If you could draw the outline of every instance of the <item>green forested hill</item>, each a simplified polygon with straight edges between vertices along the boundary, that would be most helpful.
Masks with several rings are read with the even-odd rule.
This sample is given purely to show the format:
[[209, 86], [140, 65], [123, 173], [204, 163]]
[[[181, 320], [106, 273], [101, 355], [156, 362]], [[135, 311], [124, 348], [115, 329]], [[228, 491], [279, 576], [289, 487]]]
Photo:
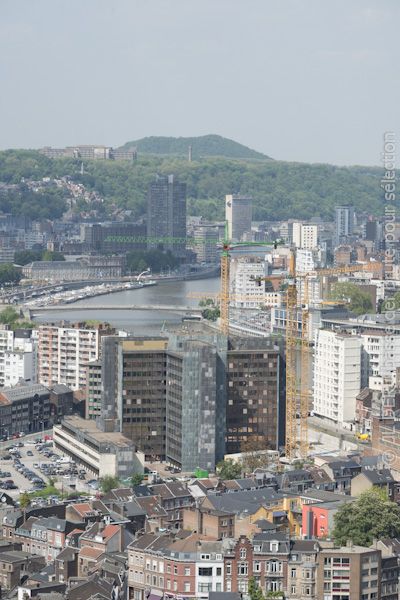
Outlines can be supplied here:
[[163, 137], [157, 136], [147, 137], [134, 141], [128, 142], [121, 148], [126, 149], [136, 148], [140, 154], [146, 154], [168, 156], [176, 156], [184, 158], [188, 157], [188, 150], [190, 145], [192, 148], [192, 155], [194, 159], [209, 157], [219, 157], [243, 159], [267, 159], [270, 158], [237, 142], [227, 138], [213, 134], [195, 137]]
[[[77, 182], [82, 182], [90, 189], [97, 190], [105, 199], [104, 209], [108, 210], [113, 205], [131, 209], [135, 218], [145, 214], [147, 187], [157, 173], [164, 174], [174, 173], [178, 178], [187, 183], [189, 203], [189, 214], [222, 219], [224, 212], [224, 195], [228, 193], [244, 193], [252, 195], [254, 200], [254, 219], [259, 220], [275, 220], [291, 218], [309, 218], [315, 216], [332, 219], [335, 203], [352, 203], [357, 210], [379, 215], [383, 212], [382, 191], [379, 184], [381, 169], [374, 167], [338, 167], [330, 165], [291, 163], [279, 161], [250, 161], [219, 158], [207, 158], [190, 162], [179, 158], [148, 156], [140, 156], [136, 162], [88, 161], [84, 163], [84, 175], [80, 174], [81, 161], [70, 159], [51, 160], [34, 151], [10, 151], [0, 152], [0, 182], [11, 183], [20, 183], [22, 178], [37, 180], [43, 177], [55, 177], [70, 176]], [[10, 210], [17, 214], [31, 213], [30, 202], [7, 201], [7, 194], [0, 193], [0, 211]], [[47, 210], [52, 217], [51, 196], [41, 198], [41, 216]]]

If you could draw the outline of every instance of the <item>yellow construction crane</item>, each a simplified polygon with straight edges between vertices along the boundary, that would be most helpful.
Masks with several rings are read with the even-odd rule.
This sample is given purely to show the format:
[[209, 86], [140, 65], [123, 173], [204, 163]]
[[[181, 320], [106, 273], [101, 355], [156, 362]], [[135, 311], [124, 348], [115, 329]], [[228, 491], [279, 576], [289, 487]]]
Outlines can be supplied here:
[[[299, 453], [301, 458], [306, 458], [308, 453], [308, 417], [310, 405], [309, 366], [310, 349], [309, 334], [309, 279], [312, 277], [331, 276], [367, 270], [376, 270], [382, 268], [379, 262], [325, 269], [318, 269], [314, 271], [303, 273], [296, 273], [294, 252], [290, 252], [286, 298], [286, 424], [285, 455], [288, 460], [295, 459]], [[300, 360], [300, 384], [298, 387], [296, 349], [299, 336], [298, 325], [298, 315], [301, 311]], [[299, 305], [297, 289], [297, 279], [304, 279], [303, 302], [301, 308]], [[297, 415], [299, 411], [299, 433], [297, 429]], [[260, 281], [270, 279], [266, 277], [258, 279]]]
[[[381, 268], [381, 264], [372, 262], [360, 265], [351, 265], [317, 270], [303, 274], [297, 272], [295, 279], [302, 278], [304, 282], [302, 314], [300, 370], [301, 375], [300, 380], [300, 427], [298, 445], [296, 440], [286, 440], [286, 447], [290, 450], [288, 458], [294, 458], [294, 452], [297, 445], [299, 446], [299, 450], [301, 458], [307, 458], [309, 446], [308, 441], [308, 416], [310, 408], [310, 394], [309, 373], [310, 353], [309, 330], [309, 278], [314, 277], [333, 276], [367, 270], [372, 271], [377, 270]], [[286, 414], [287, 420], [296, 422], [296, 415], [292, 412], [290, 415]], [[289, 429], [292, 436], [293, 425]], [[296, 374], [296, 365], [294, 365], [295, 372]], [[297, 291], [296, 293], [296, 304], [297, 302]], [[297, 406], [296, 400], [294, 405]]]
[[220, 303], [220, 326], [221, 332], [228, 337], [229, 331], [229, 315], [230, 293], [230, 251], [235, 248], [239, 247], [258, 246], [272, 246], [277, 249], [277, 242], [233, 242], [229, 239], [228, 226], [227, 220], [225, 223], [225, 233], [222, 246], [221, 259], [221, 280]]

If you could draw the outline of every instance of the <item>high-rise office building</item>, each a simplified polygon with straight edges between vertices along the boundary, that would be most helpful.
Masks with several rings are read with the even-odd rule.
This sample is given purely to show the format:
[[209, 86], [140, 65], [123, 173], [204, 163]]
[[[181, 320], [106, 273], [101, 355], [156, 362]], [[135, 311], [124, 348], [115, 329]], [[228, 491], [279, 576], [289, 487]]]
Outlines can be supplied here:
[[197, 467], [214, 470], [217, 462], [224, 456], [227, 441], [231, 452], [239, 452], [242, 443], [251, 437], [261, 449], [270, 448], [277, 449], [284, 441], [284, 363], [281, 359], [281, 349], [270, 340], [246, 338], [232, 343], [228, 351], [225, 337], [218, 334], [211, 335], [199, 334], [193, 335], [170, 335], [169, 339], [161, 337], [143, 338], [126, 338], [108, 337], [103, 340], [102, 361], [102, 408], [99, 423], [104, 431], [119, 431], [134, 442], [148, 460], [161, 459], [179, 467], [184, 471], [191, 471]]
[[241, 452], [246, 442], [250, 441], [261, 450], [266, 449], [278, 450], [284, 443], [285, 433], [285, 406], [284, 361], [282, 357], [282, 349], [272, 339], [264, 338], [239, 338], [231, 341], [227, 357], [227, 383], [226, 436], [226, 453], [233, 453]]
[[158, 248], [164, 250], [169, 250], [177, 257], [183, 260], [186, 255], [186, 184], [178, 181], [172, 174], [167, 176], [158, 176], [150, 185], [148, 194], [147, 217], [147, 226], [148, 248]]
[[354, 207], [346, 205], [335, 206], [335, 246], [341, 243], [342, 239], [352, 235], [354, 228]]
[[225, 216], [228, 226], [228, 238], [235, 241], [240, 241], [251, 234], [252, 214], [252, 198], [247, 196], [236, 195], [230, 194], [232, 195], [226, 195], [225, 208]]
[[226, 409], [226, 339], [218, 334], [214, 336], [171, 336], [167, 361], [167, 391], [166, 452], [168, 461], [181, 467], [183, 471], [190, 471], [198, 467], [214, 470], [217, 462], [224, 457], [225, 445]]
[[225, 369], [223, 359], [223, 349], [213, 339], [204, 340], [170, 336], [170, 340], [162, 337], [138, 338], [123, 338], [111, 337], [104, 340], [102, 366], [103, 393], [100, 425], [105, 430], [119, 431], [132, 440], [145, 455], [148, 460], [165, 460], [185, 470], [192, 470], [199, 466], [213, 469], [224, 453], [225, 415]]
[[102, 357], [102, 377], [103, 387], [101, 416], [100, 420], [102, 428], [120, 432], [132, 440], [139, 449], [144, 452], [147, 460], [165, 460], [166, 384], [166, 351], [168, 339], [160, 337], [119, 338], [115, 336], [103, 340]]

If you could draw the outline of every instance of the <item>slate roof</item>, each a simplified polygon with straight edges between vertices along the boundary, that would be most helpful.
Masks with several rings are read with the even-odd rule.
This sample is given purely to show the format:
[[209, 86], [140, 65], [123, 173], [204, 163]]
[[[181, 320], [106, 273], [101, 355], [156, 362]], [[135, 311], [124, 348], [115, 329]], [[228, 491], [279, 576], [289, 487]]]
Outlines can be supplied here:
[[256, 511], [259, 506], [271, 504], [282, 498], [282, 494], [277, 493], [271, 488], [262, 488], [254, 490], [243, 490], [232, 493], [226, 493], [219, 495], [211, 495], [207, 496], [207, 499], [215, 509], [231, 513], [239, 514], [246, 511], [252, 513]]
[[169, 499], [186, 497], [190, 497], [191, 495], [187, 487], [181, 482], [167, 482], [169, 483], [158, 484], [150, 486], [151, 491], [155, 495], [159, 495], [163, 499]]
[[149, 518], [153, 517], [164, 517], [168, 516], [168, 515], [164, 508], [160, 505], [156, 496], [152, 496], [148, 497], [137, 497], [136, 502], [144, 511], [145, 509], [146, 514]]
[[371, 484], [376, 485], [380, 485], [389, 483], [393, 483], [395, 481], [389, 469], [376, 470], [372, 470], [366, 469], [368, 470], [363, 470], [361, 474], [365, 476], [369, 480]]

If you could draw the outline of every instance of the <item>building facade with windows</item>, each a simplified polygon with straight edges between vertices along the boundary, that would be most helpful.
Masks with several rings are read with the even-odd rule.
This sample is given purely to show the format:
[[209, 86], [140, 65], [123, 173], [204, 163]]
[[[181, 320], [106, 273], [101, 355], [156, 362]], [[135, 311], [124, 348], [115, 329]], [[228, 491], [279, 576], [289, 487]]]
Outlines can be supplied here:
[[87, 363], [100, 358], [101, 340], [104, 336], [115, 334], [115, 330], [107, 324], [100, 324], [93, 326], [88, 326], [84, 323], [76, 323], [72, 325], [64, 323], [60, 326], [49, 324], [39, 326], [38, 357], [38, 382], [49, 387], [55, 384], [64, 384], [74, 390], [85, 389], [87, 381]]
[[313, 409], [315, 414], [328, 419], [341, 425], [355, 420], [356, 398], [360, 391], [361, 379], [361, 337], [327, 330], [318, 330], [315, 339], [314, 371], [313, 384]]

